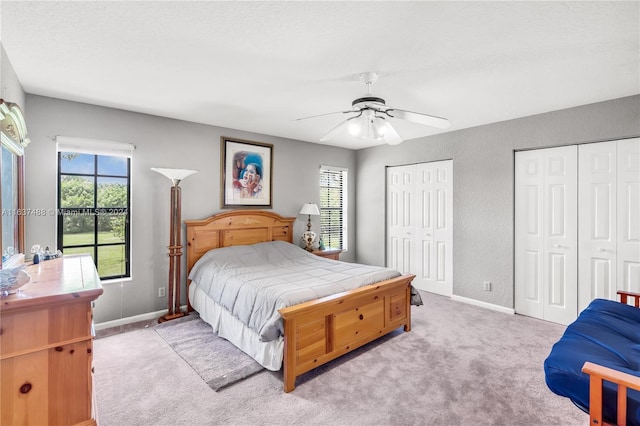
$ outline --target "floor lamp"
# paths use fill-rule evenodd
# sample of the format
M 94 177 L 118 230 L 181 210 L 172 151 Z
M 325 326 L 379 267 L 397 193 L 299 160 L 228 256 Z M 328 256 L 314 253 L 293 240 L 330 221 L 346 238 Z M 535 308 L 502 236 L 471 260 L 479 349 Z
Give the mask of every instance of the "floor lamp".
M 168 248 L 169 266 L 168 291 L 168 312 L 157 320 L 161 323 L 187 315 L 187 313 L 181 311 L 180 307 L 181 261 L 182 250 L 181 229 L 181 189 L 179 186 L 180 181 L 199 171 L 186 169 L 151 168 L 151 170 L 159 173 L 172 180 L 171 192 L 170 223 L 170 240 Z

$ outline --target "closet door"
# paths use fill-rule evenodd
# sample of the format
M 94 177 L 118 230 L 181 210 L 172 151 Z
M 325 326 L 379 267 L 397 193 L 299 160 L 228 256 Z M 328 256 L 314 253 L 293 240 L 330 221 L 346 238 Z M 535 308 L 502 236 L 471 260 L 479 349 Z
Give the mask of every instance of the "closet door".
M 617 261 L 618 289 L 640 292 L 640 138 L 626 140 L 618 141 L 617 148 L 617 186 L 618 190 L 617 217 Z
M 453 161 L 443 161 L 405 166 L 391 167 L 387 169 L 387 266 L 403 273 L 416 275 L 413 284 L 416 288 L 448 296 L 452 294 L 453 281 L 452 276 L 453 233 L 452 226 L 453 217 L 452 212 L 452 175 Z
M 414 260 L 416 277 L 413 282 L 416 287 L 430 292 L 448 296 L 452 296 L 452 247 L 453 243 L 452 220 L 452 172 L 453 164 L 452 160 L 416 164 L 416 175 L 415 198 L 420 203 L 414 211 L 414 243 L 416 247 Z
M 595 298 L 604 298 L 617 301 L 617 290 L 640 291 L 640 138 L 625 140 L 579 145 L 579 239 L 580 243 L 579 258 L 579 311 L 583 310 Z
M 414 257 L 412 239 L 414 224 L 412 213 L 412 207 L 414 203 L 414 191 L 415 165 L 387 167 L 387 266 L 404 274 L 411 273 L 412 268 L 411 259 Z
M 544 167 L 544 153 L 538 150 L 516 152 L 515 157 L 515 287 L 515 311 L 520 314 L 542 319 L 544 315 L 543 302 L 543 270 L 544 244 L 543 221 Z
M 564 147 L 522 152 L 516 153 L 515 210 L 515 312 L 567 325 L 574 320 L 577 314 L 577 202 L 577 146 Z
M 617 211 L 616 206 L 617 194 L 616 151 L 617 141 L 579 145 L 579 256 L 578 273 L 579 291 L 578 310 L 582 311 L 595 297 L 616 300 L 617 282 L 616 248 L 617 232 Z

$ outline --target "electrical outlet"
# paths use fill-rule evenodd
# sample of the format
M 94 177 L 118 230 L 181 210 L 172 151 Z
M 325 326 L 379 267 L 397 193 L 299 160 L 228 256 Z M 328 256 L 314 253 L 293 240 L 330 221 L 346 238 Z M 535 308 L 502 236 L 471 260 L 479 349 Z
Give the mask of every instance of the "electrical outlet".
M 491 282 L 489 281 L 484 281 L 483 284 L 484 291 L 491 291 Z
M 158 297 L 160 298 L 165 297 L 166 293 L 165 294 L 166 288 L 163 286 L 158 288 Z

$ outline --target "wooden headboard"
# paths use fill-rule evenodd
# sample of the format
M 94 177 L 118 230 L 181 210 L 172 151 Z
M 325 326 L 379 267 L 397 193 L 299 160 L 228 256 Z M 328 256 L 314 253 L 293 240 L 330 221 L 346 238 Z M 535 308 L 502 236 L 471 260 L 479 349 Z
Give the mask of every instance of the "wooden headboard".
M 284 217 L 272 212 L 260 210 L 233 210 L 217 214 L 205 219 L 185 221 L 187 240 L 187 271 L 189 272 L 198 259 L 210 249 L 238 245 L 242 245 L 279 240 L 292 243 L 293 223 L 296 219 L 295 217 Z

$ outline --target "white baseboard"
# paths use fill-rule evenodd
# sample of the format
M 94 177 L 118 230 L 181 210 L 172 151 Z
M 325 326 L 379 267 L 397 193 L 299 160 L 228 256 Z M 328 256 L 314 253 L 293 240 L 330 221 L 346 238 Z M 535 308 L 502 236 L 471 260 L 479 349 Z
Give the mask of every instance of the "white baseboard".
M 455 295 L 451 295 L 451 300 L 457 301 L 477 306 L 507 314 L 515 314 L 515 309 L 493 304 L 490 303 Z
M 124 325 L 137 322 L 150 320 L 156 318 L 158 318 L 168 312 L 165 310 L 161 310 L 159 311 L 151 312 L 147 313 L 119 319 L 105 322 L 94 325 L 96 331 L 105 329 Z M 182 310 L 186 312 L 187 309 L 186 305 L 181 307 Z

